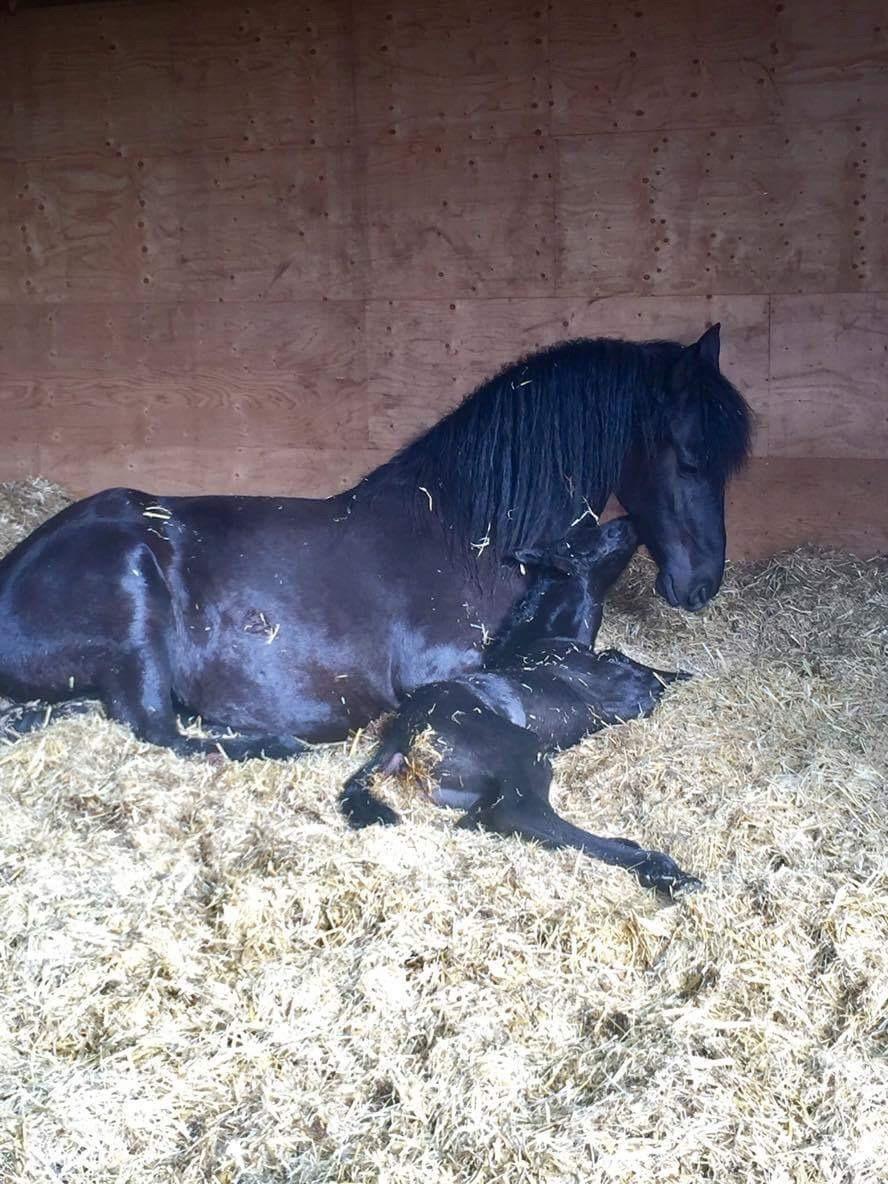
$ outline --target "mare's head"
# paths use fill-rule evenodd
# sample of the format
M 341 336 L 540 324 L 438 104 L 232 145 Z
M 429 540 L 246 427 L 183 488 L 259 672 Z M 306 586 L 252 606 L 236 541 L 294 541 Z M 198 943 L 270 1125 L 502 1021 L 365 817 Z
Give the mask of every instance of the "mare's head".
M 563 538 L 550 544 L 519 549 L 513 559 L 529 570 L 531 578 L 530 596 L 534 606 L 530 626 L 537 638 L 571 637 L 582 644 L 593 645 L 602 621 L 604 601 L 610 589 L 627 565 L 638 545 L 638 536 L 629 516 L 623 516 L 600 526 L 591 522 L 582 522 L 571 528 Z
M 708 329 L 698 341 L 669 358 L 659 408 L 652 422 L 641 426 L 639 437 L 628 453 L 615 493 L 631 516 L 640 537 L 659 567 L 655 588 L 672 606 L 694 611 L 701 609 L 716 593 L 722 581 L 725 558 L 724 494 L 727 481 L 746 458 L 750 437 L 750 414 L 743 398 L 719 371 L 719 325 Z

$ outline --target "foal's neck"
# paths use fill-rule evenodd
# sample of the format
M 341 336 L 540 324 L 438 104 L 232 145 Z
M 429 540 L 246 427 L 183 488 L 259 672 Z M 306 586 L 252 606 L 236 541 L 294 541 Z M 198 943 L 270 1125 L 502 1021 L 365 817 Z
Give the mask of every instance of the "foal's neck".
M 526 593 L 517 603 L 485 654 L 485 666 L 500 666 L 517 657 L 536 642 L 557 637 L 569 639 L 585 645 L 592 645 L 601 620 L 601 607 L 590 594 L 586 580 L 577 576 L 566 577 L 540 573 L 534 580 Z

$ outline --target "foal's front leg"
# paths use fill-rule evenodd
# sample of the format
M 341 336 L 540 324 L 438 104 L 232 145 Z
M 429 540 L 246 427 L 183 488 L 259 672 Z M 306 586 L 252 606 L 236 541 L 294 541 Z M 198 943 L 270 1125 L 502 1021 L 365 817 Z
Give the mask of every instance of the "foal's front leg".
M 682 870 L 667 854 L 643 848 L 629 839 L 600 837 L 573 825 L 559 816 L 548 801 L 548 785 L 552 775 L 548 769 L 545 788 L 525 784 L 520 788 L 499 788 L 471 807 L 457 825 L 466 829 L 482 829 L 503 835 L 516 836 L 537 841 L 550 848 L 576 848 L 594 859 L 632 871 L 641 885 L 672 897 L 695 891 L 703 886 L 701 880 Z

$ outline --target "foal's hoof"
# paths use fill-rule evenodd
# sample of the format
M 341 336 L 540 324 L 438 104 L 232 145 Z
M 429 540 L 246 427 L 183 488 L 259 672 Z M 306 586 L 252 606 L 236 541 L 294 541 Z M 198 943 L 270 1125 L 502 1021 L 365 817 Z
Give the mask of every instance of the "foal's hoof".
M 398 814 L 387 805 L 366 792 L 343 798 L 341 802 L 342 808 L 348 823 L 354 829 L 361 829 L 374 825 L 390 826 L 399 824 L 400 818 Z
M 652 851 L 647 853 L 642 861 L 635 865 L 632 869 L 642 887 L 652 889 L 673 900 L 703 889 L 703 882 L 696 877 L 683 871 L 670 857 L 662 853 Z

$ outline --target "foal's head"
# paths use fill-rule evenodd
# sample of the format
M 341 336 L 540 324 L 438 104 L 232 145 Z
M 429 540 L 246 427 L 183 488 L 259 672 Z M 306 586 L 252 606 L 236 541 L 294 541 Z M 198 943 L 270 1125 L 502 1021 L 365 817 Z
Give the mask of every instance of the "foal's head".
M 593 645 L 602 621 L 603 604 L 608 592 L 628 563 L 638 544 L 637 531 L 628 517 L 620 517 L 602 526 L 589 522 L 575 525 L 564 538 L 553 543 L 517 551 L 513 558 L 530 572 L 531 582 L 528 594 L 516 610 L 515 633 L 520 630 L 522 644 L 545 638 L 570 637 L 585 645 Z

